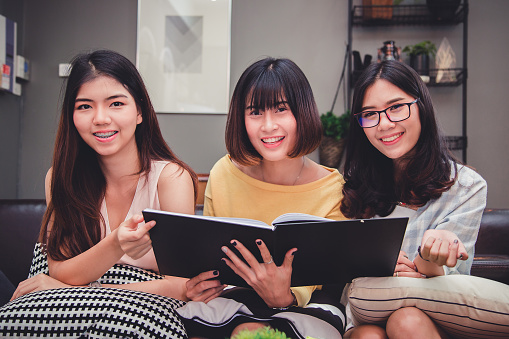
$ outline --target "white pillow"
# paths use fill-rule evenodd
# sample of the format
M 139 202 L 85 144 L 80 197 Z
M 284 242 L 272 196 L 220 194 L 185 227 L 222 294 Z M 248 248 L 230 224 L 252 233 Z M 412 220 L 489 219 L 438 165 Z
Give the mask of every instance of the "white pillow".
M 448 333 L 461 338 L 509 338 L 509 285 L 483 278 L 465 275 L 447 275 L 425 279 L 403 277 L 359 278 L 354 280 L 350 286 L 349 293 L 349 301 L 354 325 L 367 324 L 384 324 L 392 313 L 399 308 L 413 306 L 423 311 Z

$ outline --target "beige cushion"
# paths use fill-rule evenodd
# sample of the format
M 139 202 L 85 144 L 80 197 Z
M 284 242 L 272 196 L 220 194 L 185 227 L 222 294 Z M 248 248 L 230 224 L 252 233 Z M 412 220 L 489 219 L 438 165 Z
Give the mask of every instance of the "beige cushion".
M 450 275 L 424 279 L 400 277 L 362 278 L 355 279 L 350 286 L 349 295 L 349 301 L 354 325 L 369 323 L 374 324 L 384 324 L 392 312 L 400 308 L 412 306 L 423 311 L 446 331 L 450 334 L 463 338 L 509 338 L 509 285 L 479 277 L 463 275 Z

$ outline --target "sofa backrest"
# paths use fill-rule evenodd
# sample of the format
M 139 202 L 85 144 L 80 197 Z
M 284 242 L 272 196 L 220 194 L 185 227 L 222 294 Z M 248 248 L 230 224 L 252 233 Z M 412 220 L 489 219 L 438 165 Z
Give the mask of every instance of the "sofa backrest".
M 27 278 L 32 258 L 34 246 L 37 240 L 46 206 L 44 199 L 0 199 L 0 269 L 9 279 L 15 285 Z M 498 255 L 509 256 L 509 209 L 487 209 L 483 213 L 478 239 L 475 250 L 476 257 L 486 255 Z M 196 209 L 196 214 L 201 214 L 200 205 Z
M 34 246 L 37 241 L 42 220 L 46 207 L 45 199 L 13 199 L 11 200 L 0 200 L 0 269 L 9 279 L 15 286 L 20 282 L 26 279 L 28 275 L 32 258 Z

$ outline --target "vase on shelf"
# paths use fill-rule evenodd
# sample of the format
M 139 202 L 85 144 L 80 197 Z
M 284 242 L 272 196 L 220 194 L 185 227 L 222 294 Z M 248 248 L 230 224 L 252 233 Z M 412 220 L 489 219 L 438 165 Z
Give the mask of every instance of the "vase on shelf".
M 430 58 L 429 55 L 425 54 L 420 54 L 416 55 L 410 55 L 410 66 L 415 70 L 416 70 L 419 75 L 429 75 Z
M 327 167 L 334 168 L 338 168 L 340 164 L 344 149 L 345 141 L 344 137 L 338 140 L 334 137 L 324 136 L 319 147 L 319 163 Z

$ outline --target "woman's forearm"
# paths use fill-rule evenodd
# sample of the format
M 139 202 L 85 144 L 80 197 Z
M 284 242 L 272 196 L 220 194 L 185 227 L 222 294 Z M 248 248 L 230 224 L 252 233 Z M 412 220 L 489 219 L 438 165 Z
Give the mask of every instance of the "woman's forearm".
M 165 276 L 165 279 L 159 279 L 150 281 L 126 284 L 114 285 L 102 285 L 105 287 L 109 287 L 125 289 L 144 292 L 154 294 L 156 294 L 181 300 L 186 301 L 190 300 L 186 296 L 186 281 L 189 279 L 170 276 Z
M 48 256 L 49 275 L 54 278 L 70 285 L 86 285 L 90 282 L 98 279 L 120 259 L 124 254 L 119 244 L 116 234 L 116 229 L 97 244 L 88 250 L 74 257 L 64 261 L 57 261 L 51 260 Z

